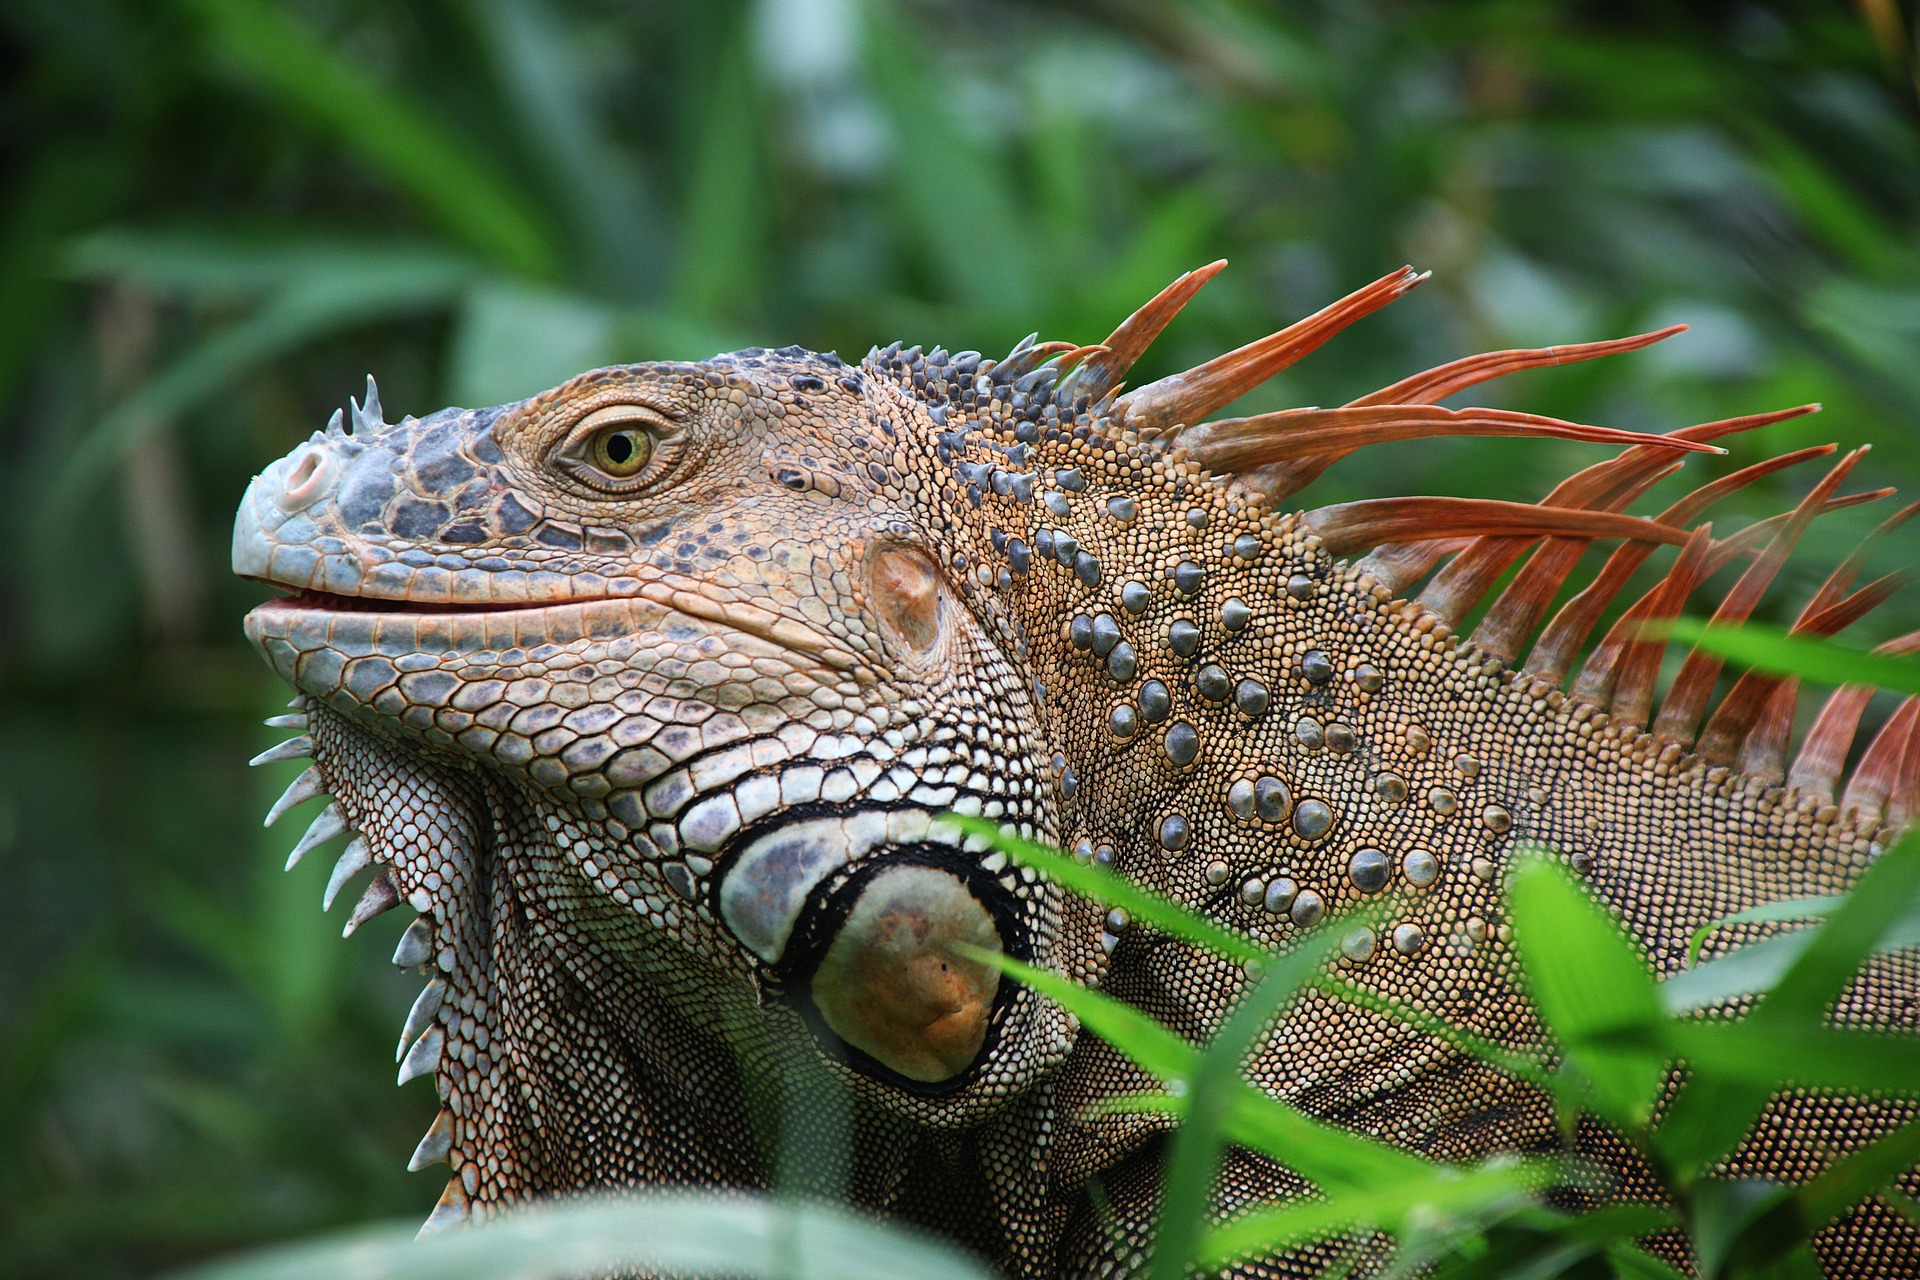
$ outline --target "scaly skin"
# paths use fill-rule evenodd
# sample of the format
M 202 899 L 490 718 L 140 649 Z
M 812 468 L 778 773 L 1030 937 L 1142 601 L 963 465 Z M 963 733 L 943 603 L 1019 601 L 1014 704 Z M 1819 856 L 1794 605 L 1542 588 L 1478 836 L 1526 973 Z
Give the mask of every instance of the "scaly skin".
M 1515 1049 L 1542 1048 L 1500 917 L 1500 867 L 1523 839 L 1558 850 L 1669 971 L 1700 924 L 1761 901 L 1845 889 L 1880 847 L 1884 802 L 1852 804 L 1698 758 L 1455 639 L 1442 617 L 1328 548 L 1309 514 L 1276 512 L 1272 474 L 1214 475 L 1167 442 L 1141 397 L 1092 399 L 1084 369 L 1059 386 L 1031 348 L 998 363 L 893 348 L 853 366 L 794 348 L 598 370 L 517 406 L 329 428 L 255 480 L 235 526 L 235 571 L 301 592 L 250 614 L 248 636 L 300 694 L 314 772 L 291 798 L 334 797 L 317 833 L 357 831 L 340 873 L 378 869 L 354 922 L 402 901 L 422 913 L 396 959 L 432 972 L 402 1077 L 432 1071 L 445 1108 L 415 1159 L 453 1165 L 436 1223 L 577 1189 L 649 1184 L 801 1188 L 929 1226 L 984 1251 L 1012 1276 L 1113 1275 L 1137 1270 L 1151 1228 L 1164 1117 L 1089 1115 L 1091 1103 L 1153 1084 L 1055 1007 L 960 956 L 954 942 L 987 944 L 1107 990 L 1193 1037 L 1208 1034 L 1246 984 L 1239 967 L 1134 927 L 962 841 L 938 814 L 969 811 L 1073 849 L 1283 950 L 1318 918 L 1388 893 L 1392 922 L 1345 943 L 1348 978 Z M 1254 1058 L 1254 1078 L 1311 1113 L 1450 1161 L 1558 1142 L 1546 1100 L 1396 1022 L 1309 994 Z M 1787 1099 L 1735 1161 L 1742 1171 L 1799 1179 L 1914 1113 L 1904 1104 Z M 1821 1240 L 1837 1276 L 1920 1273 L 1914 1233 L 1876 1203 Z M 1909 957 L 1857 983 L 1836 1013 L 1847 1022 L 1912 1025 L 1916 969 Z M 1299 1190 L 1286 1170 L 1236 1154 L 1221 1179 L 1225 1209 Z M 641 431 L 652 454 L 631 478 L 612 475 L 594 442 Z M 1318 1275 L 1333 1255 L 1319 1248 L 1243 1268 L 1248 1275 Z M 1637 1194 L 1650 1184 L 1598 1133 L 1583 1140 Z M 1096 1177 L 1120 1229 L 1115 1237 L 1087 1194 Z

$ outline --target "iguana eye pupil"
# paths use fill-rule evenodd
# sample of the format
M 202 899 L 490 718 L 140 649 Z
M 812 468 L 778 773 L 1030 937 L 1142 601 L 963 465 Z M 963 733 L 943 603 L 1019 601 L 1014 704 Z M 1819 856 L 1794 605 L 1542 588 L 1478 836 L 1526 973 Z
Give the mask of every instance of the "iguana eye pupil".
M 592 448 L 593 460 L 600 469 L 613 477 L 624 478 L 637 474 L 650 459 L 652 448 L 651 438 L 644 432 L 630 427 L 603 432 L 595 437 Z

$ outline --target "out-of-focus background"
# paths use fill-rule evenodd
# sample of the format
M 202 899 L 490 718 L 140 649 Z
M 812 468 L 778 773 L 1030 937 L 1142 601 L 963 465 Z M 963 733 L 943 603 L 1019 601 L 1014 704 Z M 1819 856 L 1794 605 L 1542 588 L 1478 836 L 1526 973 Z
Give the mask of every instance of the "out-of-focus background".
M 295 768 L 244 769 L 284 697 L 240 639 L 239 616 L 264 593 L 226 574 L 229 516 L 248 476 L 315 429 L 375 372 L 389 415 L 518 398 L 595 364 L 794 342 L 852 357 L 890 339 L 1000 352 L 1029 331 L 1091 343 L 1177 272 L 1221 256 L 1234 260 L 1145 363 L 1157 375 L 1260 335 L 1409 260 L 1436 278 L 1249 399 L 1248 405 L 1335 404 L 1468 350 L 1589 340 L 1686 320 L 1694 331 L 1647 353 L 1509 380 L 1477 400 L 1642 430 L 1820 399 L 1829 409 L 1689 467 L 1699 477 L 1810 441 L 1873 442 L 1863 481 L 1920 489 L 1920 177 L 1911 6 L 1895 0 L 1544 4 L 1510 0 L 1026 4 L 879 0 L 7 0 L 0 8 L 0 796 L 0 1274 L 25 1277 L 129 1277 L 254 1242 L 430 1207 L 442 1179 L 402 1169 L 435 1107 L 427 1085 L 392 1088 L 387 1057 L 412 991 L 386 963 L 401 922 L 386 916 L 347 944 L 318 905 L 328 859 L 280 874 L 294 832 L 258 823 Z M 1485 440 L 1370 451 L 1334 470 L 1304 500 L 1421 492 L 1536 498 L 1594 449 Z M 1826 519 L 1763 613 L 1780 620 L 1880 516 L 1868 509 Z M 1790 474 L 1721 508 L 1723 528 L 1784 508 L 1813 478 Z M 1906 600 L 1858 628 L 1872 640 L 1920 626 L 1920 605 Z

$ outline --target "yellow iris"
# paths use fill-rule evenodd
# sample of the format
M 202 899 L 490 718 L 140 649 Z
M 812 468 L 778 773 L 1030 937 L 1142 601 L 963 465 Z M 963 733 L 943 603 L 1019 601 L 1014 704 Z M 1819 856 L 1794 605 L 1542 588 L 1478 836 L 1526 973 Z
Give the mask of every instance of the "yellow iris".
M 651 437 L 643 430 L 627 426 L 602 431 L 594 436 L 590 446 L 590 453 L 594 465 L 607 474 L 617 478 L 627 478 L 637 474 L 646 466 L 651 457 L 653 446 Z

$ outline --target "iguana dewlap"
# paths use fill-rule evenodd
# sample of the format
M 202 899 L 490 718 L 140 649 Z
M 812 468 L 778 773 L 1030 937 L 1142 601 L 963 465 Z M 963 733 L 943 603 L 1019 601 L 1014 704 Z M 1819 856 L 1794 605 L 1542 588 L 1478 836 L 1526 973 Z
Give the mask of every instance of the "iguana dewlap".
M 1126 369 L 1219 264 L 1181 278 L 1096 347 L 1025 341 L 1004 359 L 888 346 L 855 365 L 795 348 L 597 370 L 520 404 L 384 422 L 375 393 L 253 481 L 235 524 L 235 572 L 292 591 L 248 615 L 247 634 L 299 693 L 279 757 L 315 761 L 274 809 L 331 796 L 294 855 L 351 834 L 327 893 L 372 870 L 347 930 L 401 902 L 419 913 L 395 959 L 432 975 L 401 1037 L 402 1080 L 431 1074 L 445 1105 L 413 1161 L 453 1166 L 435 1224 L 552 1193 L 635 1184 L 778 1185 L 829 1195 L 949 1233 L 1021 1276 L 1121 1274 L 1139 1267 L 1155 1207 L 1164 1118 L 1090 1114 L 1094 1102 L 1153 1084 L 1055 1007 L 967 956 L 960 944 L 999 950 L 1101 986 L 1190 1036 L 1206 1036 L 1245 985 L 1239 967 L 1137 927 L 959 838 L 943 813 L 978 813 L 1120 871 L 1279 949 L 1356 902 L 1390 898 L 1388 923 L 1342 939 L 1347 977 L 1504 1045 L 1539 1047 L 1501 915 L 1501 866 L 1521 840 L 1557 850 L 1669 970 L 1701 924 L 1765 900 L 1845 889 L 1920 797 L 1920 703 L 1906 702 L 1841 780 L 1865 693 L 1841 690 L 1791 754 L 1795 683 L 1747 673 L 1714 705 L 1719 661 L 1693 653 L 1655 706 L 1662 645 L 1636 638 L 1718 570 L 1738 571 L 1717 616 L 1745 618 L 1812 517 L 1868 496 L 1838 492 L 1858 453 L 1840 459 L 1794 511 L 1718 538 L 1697 518 L 1748 481 L 1833 450 L 1805 449 L 1724 475 L 1651 516 L 1622 512 L 1691 453 L 1803 409 L 1644 435 L 1433 402 L 1508 371 L 1634 349 L 1664 336 L 1468 358 L 1340 406 L 1205 423 L 1206 416 L 1422 279 L 1402 270 L 1268 339 L 1121 395 Z M 1545 1099 L 1397 1022 L 1307 994 L 1250 1064 L 1258 1082 L 1313 1113 L 1450 1161 L 1558 1141 Z M 1458 434 L 1556 436 L 1616 448 L 1537 503 L 1392 498 L 1289 513 L 1280 500 L 1364 445 Z M 1778 1103 L 1735 1167 L 1796 1180 L 1913 1114 L 1906 1105 L 1795 1097 Z M 1920 1275 L 1914 1230 L 1875 1201 L 1821 1239 L 1837 1276 Z M 1800 615 L 1799 631 L 1828 635 L 1886 598 L 1897 578 L 1856 585 L 1864 554 L 1834 571 Z M 1919 977 L 1910 959 L 1881 966 L 1836 1011 L 1844 1021 L 1912 1025 Z M 1236 1154 L 1221 1176 L 1224 1210 L 1300 1190 L 1286 1170 Z M 1633 1196 L 1650 1188 L 1602 1135 L 1589 1143 Z M 1315 1275 L 1330 1255 L 1311 1249 L 1249 1274 Z M 1615 549 L 1563 603 L 1561 589 L 1596 542 Z M 1665 577 L 1621 595 L 1644 561 L 1676 546 Z M 1516 565 L 1469 636 L 1453 633 Z

